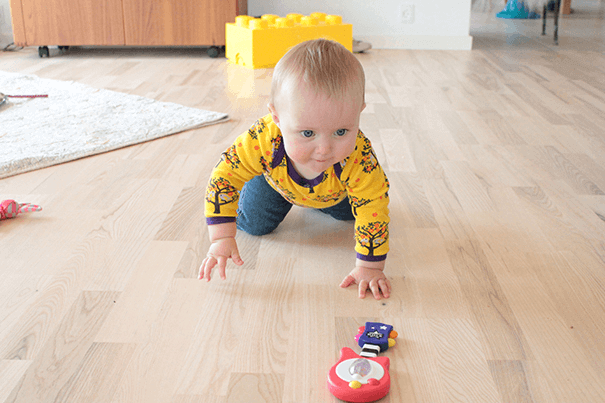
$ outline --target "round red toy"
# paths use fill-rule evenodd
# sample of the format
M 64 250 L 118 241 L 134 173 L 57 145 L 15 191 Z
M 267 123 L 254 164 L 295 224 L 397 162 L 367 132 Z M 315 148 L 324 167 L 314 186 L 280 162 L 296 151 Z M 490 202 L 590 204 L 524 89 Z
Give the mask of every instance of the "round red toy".
M 385 351 L 395 344 L 394 338 L 398 336 L 391 326 L 381 323 L 367 322 L 365 326 L 360 328 L 356 339 L 362 350 L 361 356 L 357 354 L 351 349 L 346 347 L 342 349 L 339 360 L 331 369 L 328 376 L 328 387 L 331 393 L 339 399 L 349 402 L 372 402 L 382 398 L 388 394 L 390 387 L 390 376 L 389 372 L 390 360 L 386 357 L 377 357 L 378 353 Z

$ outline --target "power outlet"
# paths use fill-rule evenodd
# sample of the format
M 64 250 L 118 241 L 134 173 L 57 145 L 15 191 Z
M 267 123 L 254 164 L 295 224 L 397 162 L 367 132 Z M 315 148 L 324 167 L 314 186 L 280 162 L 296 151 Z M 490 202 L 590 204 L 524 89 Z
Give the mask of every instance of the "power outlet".
M 407 24 L 411 24 L 414 22 L 415 18 L 415 8 L 414 4 L 402 4 L 400 8 L 400 19 L 402 23 Z

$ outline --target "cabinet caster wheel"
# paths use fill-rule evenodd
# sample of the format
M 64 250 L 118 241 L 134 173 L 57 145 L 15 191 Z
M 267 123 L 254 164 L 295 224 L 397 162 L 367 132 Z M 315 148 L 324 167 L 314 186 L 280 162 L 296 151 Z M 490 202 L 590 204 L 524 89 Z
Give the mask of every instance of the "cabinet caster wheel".
M 211 46 L 207 51 L 208 56 L 212 58 L 217 58 L 219 55 L 219 48 L 215 46 Z
M 50 49 L 46 46 L 42 46 L 38 48 L 39 57 L 43 58 L 44 57 L 50 57 L 49 50 Z

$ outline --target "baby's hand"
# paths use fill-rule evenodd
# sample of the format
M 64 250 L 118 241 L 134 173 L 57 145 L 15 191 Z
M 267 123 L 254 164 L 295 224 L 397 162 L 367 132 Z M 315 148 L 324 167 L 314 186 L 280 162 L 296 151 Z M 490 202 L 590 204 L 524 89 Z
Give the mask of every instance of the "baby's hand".
M 358 284 L 359 298 L 365 298 L 367 289 L 369 288 L 373 294 L 375 299 L 380 300 L 382 295 L 385 299 L 390 297 L 391 287 L 390 281 L 387 279 L 382 270 L 369 268 L 361 266 L 356 266 L 342 282 L 339 287 L 345 288 L 353 284 Z
M 240 266 L 244 264 L 244 263 L 240 256 L 235 238 L 231 237 L 227 237 L 213 241 L 210 247 L 206 257 L 203 261 L 199 271 L 199 279 L 207 278 L 205 279 L 210 282 L 212 269 L 218 264 L 218 268 L 220 276 L 223 280 L 226 279 L 225 272 L 227 261 L 230 257 L 234 263 Z

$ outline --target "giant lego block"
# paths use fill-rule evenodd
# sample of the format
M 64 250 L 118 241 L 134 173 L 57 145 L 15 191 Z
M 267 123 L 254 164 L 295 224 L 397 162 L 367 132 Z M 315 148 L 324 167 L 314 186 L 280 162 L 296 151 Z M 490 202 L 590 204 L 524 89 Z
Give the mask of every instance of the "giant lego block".
M 274 67 L 287 51 L 299 43 L 309 40 L 321 38 L 333 40 L 340 43 L 352 52 L 352 24 L 342 24 L 342 16 L 328 15 L 321 13 L 314 13 L 308 16 L 304 16 L 300 14 L 289 14 L 283 18 L 273 15 L 264 15 L 260 18 L 255 18 L 248 16 L 237 16 L 235 23 L 226 23 L 226 57 L 232 63 L 253 69 Z

